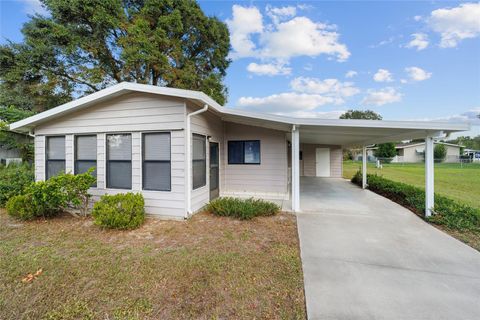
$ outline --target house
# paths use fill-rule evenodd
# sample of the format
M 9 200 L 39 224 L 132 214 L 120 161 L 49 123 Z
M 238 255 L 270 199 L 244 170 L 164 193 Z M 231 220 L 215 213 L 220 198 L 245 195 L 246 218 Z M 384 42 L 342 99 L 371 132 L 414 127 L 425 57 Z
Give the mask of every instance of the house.
M 407 163 L 424 162 L 425 142 L 417 142 L 415 143 L 408 143 L 400 144 L 396 145 L 397 156 L 391 162 L 405 162 Z M 439 141 L 434 143 L 437 145 L 444 145 L 446 149 L 446 156 L 443 162 L 459 162 L 462 146 L 460 145 L 442 142 Z M 440 160 L 439 158 L 434 160 Z
M 433 139 L 442 135 L 470 129 L 468 125 L 449 123 L 398 121 L 303 119 L 247 112 L 221 106 L 208 96 L 200 92 L 131 83 L 121 83 L 12 124 L 9 129 L 19 132 L 28 132 L 35 136 L 35 180 L 44 180 L 62 171 L 77 173 L 83 172 L 92 166 L 96 167 L 97 184 L 90 192 L 95 196 L 131 191 L 143 193 L 147 213 L 168 218 L 185 218 L 199 210 L 212 199 L 218 196 L 254 197 L 279 201 L 285 210 L 301 211 L 300 176 L 342 177 L 342 148 L 398 140 L 425 138 L 428 143 L 427 154 L 431 154 Z M 427 208 L 433 208 L 433 161 L 428 163 Z

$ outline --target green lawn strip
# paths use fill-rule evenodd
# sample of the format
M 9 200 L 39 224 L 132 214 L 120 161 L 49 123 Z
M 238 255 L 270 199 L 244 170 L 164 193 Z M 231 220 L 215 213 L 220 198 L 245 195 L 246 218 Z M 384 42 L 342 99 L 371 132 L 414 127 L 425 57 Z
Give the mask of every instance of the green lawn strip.
M 435 163 L 435 193 L 445 196 L 480 209 L 480 163 L 463 164 L 465 165 L 449 163 Z M 422 188 L 424 188 L 425 183 L 424 168 L 424 163 L 394 164 L 384 164 L 382 169 L 375 168 L 375 163 L 368 163 L 367 172 L 373 174 L 377 174 L 391 180 L 405 183 Z M 343 176 L 347 179 L 351 179 L 361 166 L 361 162 L 355 161 L 344 161 L 343 166 Z
M 437 194 L 434 208 L 435 214 L 425 220 L 434 224 L 451 235 L 479 250 L 480 226 L 480 209 L 472 207 L 453 199 Z M 421 188 L 401 182 L 390 180 L 375 174 L 367 174 L 368 188 L 369 189 L 394 201 L 404 206 L 423 218 L 425 209 L 425 191 Z M 352 179 L 352 182 L 360 186 L 362 183 L 362 175 L 359 170 Z
M 187 222 L 159 221 L 148 219 L 141 228 L 133 231 L 117 231 L 103 230 L 93 225 L 90 219 L 77 219 L 69 217 L 54 218 L 45 221 L 17 222 L 0 210 L 0 319 L 150 319 L 173 318 L 281 318 L 296 319 L 305 318 L 302 272 L 294 217 L 284 215 L 260 218 L 245 222 L 206 214 L 197 215 Z M 30 283 L 22 283 L 22 277 L 41 268 L 43 272 Z

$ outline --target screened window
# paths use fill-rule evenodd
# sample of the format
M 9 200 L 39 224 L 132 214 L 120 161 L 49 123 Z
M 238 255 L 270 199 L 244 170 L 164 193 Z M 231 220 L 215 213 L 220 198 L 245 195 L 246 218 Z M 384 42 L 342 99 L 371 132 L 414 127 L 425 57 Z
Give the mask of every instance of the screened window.
M 107 135 L 107 188 L 131 189 L 132 185 L 132 140 L 130 134 L 113 134 L 111 135 Z
M 170 133 L 145 133 L 143 136 L 143 189 L 150 190 L 167 191 L 171 191 L 171 138 Z
M 74 173 L 79 174 L 87 172 L 90 168 L 94 167 L 95 169 L 92 174 L 96 177 L 97 155 L 97 139 L 96 135 L 86 135 L 84 136 L 76 136 L 75 141 L 75 156 Z M 96 184 L 93 185 L 96 186 Z
M 193 190 L 198 188 L 206 185 L 206 137 L 201 135 L 194 134 L 192 144 L 192 160 Z
M 251 141 L 228 141 L 228 164 L 260 164 L 260 140 L 253 140 Z
M 48 179 L 62 172 L 65 172 L 65 136 L 53 136 L 51 137 L 47 137 L 46 156 L 46 178 Z

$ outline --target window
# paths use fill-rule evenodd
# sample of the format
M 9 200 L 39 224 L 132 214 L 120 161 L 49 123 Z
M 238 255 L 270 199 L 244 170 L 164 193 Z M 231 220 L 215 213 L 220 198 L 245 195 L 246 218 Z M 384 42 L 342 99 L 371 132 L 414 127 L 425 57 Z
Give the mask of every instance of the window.
M 75 156 L 74 173 L 79 174 L 87 172 L 90 168 L 95 167 L 95 171 L 93 172 L 93 176 L 97 177 L 96 172 L 97 160 L 97 139 L 96 135 L 87 135 L 83 136 L 75 136 Z M 92 185 L 96 187 L 96 184 Z
M 47 144 L 46 148 L 47 152 L 46 157 L 46 178 L 48 179 L 60 173 L 61 172 L 65 172 L 65 136 L 54 136 L 50 137 L 47 137 Z
M 110 135 L 107 135 L 107 188 L 131 189 L 132 183 L 132 165 L 131 161 L 132 157 L 132 142 L 130 134 L 114 134 Z
M 251 141 L 228 141 L 228 164 L 260 164 L 260 140 L 253 140 Z
M 171 191 L 171 140 L 170 133 L 145 133 L 143 136 L 143 189 L 149 190 L 166 191 Z
M 201 135 L 193 134 L 192 149 L 192 161 L 193 189 L 196 189 L 206 185 L 206 137 Z

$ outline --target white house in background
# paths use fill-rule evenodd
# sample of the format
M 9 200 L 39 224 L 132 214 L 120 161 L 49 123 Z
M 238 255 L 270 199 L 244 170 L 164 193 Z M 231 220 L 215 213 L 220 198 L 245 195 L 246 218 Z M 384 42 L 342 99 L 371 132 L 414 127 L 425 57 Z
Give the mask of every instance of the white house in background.
M 417 142 L 415 143 L 410 143 L 400 144 L 396 145 L 397 156 L 393 160 L 392 162 L 404 162 L 409 163 L 424 162 L 425 142 Z M 435 146 L 440 144 L 446 146 L 446 156 L 443 162 L 458 162 L 460 158 L 462 146 L 460 145 L 442 142 L 435 142 Z
M 18 132 L 28 132 L 35 136 L 35 174 L 37 180 L 44 180 L 62 171 L 80 173 L 91 167 L 96 166 L 97 185 L 90 192 L 96 196 L 132 191 L 144 194 L 147 213 L 169 218 L 185 218 L 199 210 L 212 199 L 219 196 L 255 197 L 279 201 L 286 210 L 301 211 L 300 176 L 310 176 L 338 178 L 342 176 L 342 147 L 423 138 L 428 141 L 427 156 L 433 153 L 433 138 L 469 129 L 469 125 L 429 122 L 395 121 L 302 119 L 246 112 L 221 106 L 208 96 L 200 92 L 131 83 L 121 83 L 108 88 L 12 124 L 9 128 Z M 427 208 L 433 208 L 433 161 L 427 161 Z

